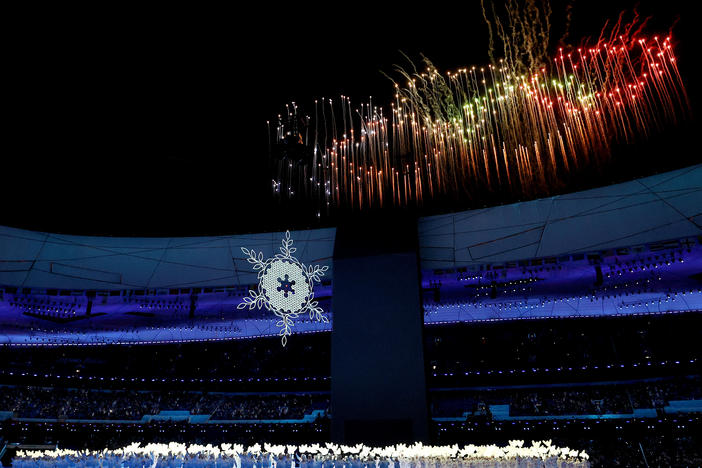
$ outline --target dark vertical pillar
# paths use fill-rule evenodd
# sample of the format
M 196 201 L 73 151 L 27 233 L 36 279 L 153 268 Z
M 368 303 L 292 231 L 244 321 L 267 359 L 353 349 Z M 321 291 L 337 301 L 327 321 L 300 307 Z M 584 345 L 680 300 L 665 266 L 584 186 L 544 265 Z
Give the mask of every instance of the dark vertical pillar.
M 602 270 L 600 265 L 598 264 L 599 265 L 595 265 L 596 278 L 595 282 L 595 286 L 601 286 L 603 283 L 603 275 Z
M 332 439 L 339 442 L 380 444 L 426 440 L 428 433 L 428 418 L 422 333 L 423 327 L 417 247 L 417 232 L 416 219 L 409 216 L 370 216 L 338 226 L 335 243 L 332 298 L 333 324 L 331 361 L 332 369 Z
M 198 297 L 196 293 L 191 293 L 190 297 L 189 316 L 190 319 L 194 319 L 196 310 L 197 304 L 197 297 Z
M 86 316 L 91 316 L 92 312 L 92 310 L 93 302 L 96 297 L 96 291 L 86 291 L 87 302 L 86 307 Z

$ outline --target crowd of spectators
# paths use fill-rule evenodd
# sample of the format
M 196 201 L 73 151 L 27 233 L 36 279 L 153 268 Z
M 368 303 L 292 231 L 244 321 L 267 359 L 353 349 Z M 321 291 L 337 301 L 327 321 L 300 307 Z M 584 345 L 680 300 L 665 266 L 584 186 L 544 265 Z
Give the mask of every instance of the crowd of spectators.
M 14 417 L 0 423 L 16 440 L 87 441 L 97 447 L 133 441 L 195 441 L 268 440 L 309 442 L 330 440 L 327 417 L 305 424 L 255 424 L 137 423 L 145 416 L 168 410 L 188 411 L 192 415 L 210 415 L 210 421 L 273 420 L 299 420 L 316 409 L 329 411 L 330 333 L 299 336 L 282 349 L 277 338 L 163 345 L 22 348 L 0 347 L 0 412 L 11 411 Z M 456 433 L 457 439 L 491 443 L 514 427 L 522 428 L 508 436 L 523 439 L 548 439 L 560 433 L 546 417 L 551 415 L 630 414 L 636 409 L 656 409 L 661 420 L 673 419 L 661 409 L 672 400 L 702 399 L 701 377 L 685 378 L 688 374 L 699 374 L 702 350 L 699 346 L 702 312 L 671 315 L 585 318 L 440 325 L 425 327 L 425 356 L 428 363 L 431 417 L 466 418 L 461 422 L 450 421 L 431 437 L 435 443 L 449 442 L 450 424 L 466 424 L 465 433 Z M 596 461 L 592 466 L 642 466 L 643 455 L 650 466 L 700 466 L 699 452 L 693 450 L 698 441 L 684 433 L 663 437 L 617 435 L 619 420 L 601 420 L 610 427 L 609 436 L 581 431 L 571 440 L 560 443 L 588 451 Z M 252 378 L 280 376 L 277 388 L 222 387 L 212 382 L 231 376 Z M 504 422 L 491 417 L 491 405 L 508 405 L 511 416 L 536 416 L 553 432 L 533 433 L 534 421 Z M 606 375 L 589 375 L 580 367 L 622 363 L 637 364 L 636 375 L 630 375 L 617 365 Z M 687 366 L 669 374 L 654 368 L 657 362 L 678 360 Z M 444 375 L 454 373 L 458 376 L 469 370 L 481 372 L 465 385 Z M 302 381 L 311 376 L 321 377 L 319 386 L 295 385 L 288 378 Z M 506 373 L 498 383 L 489 379 L 501 369 L 520 369 L 526 372 Z M 574 367 L 571 374 L 555 372 L 558 367 Z M 666 432 L 677 431 L 682 424 L 671 422 Z M 551 369 L 550 373 L 529 373 L 534 368 Z M 47 419 L 53 422 L 32 422 L 22 418 Z M 92 421 L 84 424 L 65 422 L 72 419 Z M 199 385 L 188 384 L 189 379 L 201 379 Z M 20 371 L 35 376 L 19 378 Z M 91 423 L 98 420 L 109 420 L 109 424 Z M 561 431 L 569 426 L 558 421 Z M 111 379 L 124 376 L 121 383 Z
M 276 394 L 264 395 L 196 392 L 192 391 L 153 391 L 107 390 L 14 386 L 0 386 L 0 411 L 10 411 L 18 418 L 109 420 L 141 420 L 143 415 L 155 415 L 161 411 L 174 410 L 187 411 L 192 415 L 209 414 L 213 420 L 256 420 L 301 419 L 315 409 L 327 410 L 329 405 L 329 394 Z
M 702 467 L 702 415 L 698 414 L 660 416 L 655 418 L 631 418 L 617 419 L 533 421 L 487 421 L 471 420 L 463 422 L 436 422 L 432 442 L 441 445 L 461 444 L 468 440 L 475 444 L 496 443 L 512 440 L 551 440 L 555 445 L 575 447 L 588 453 L 592 467 L 624 467 L 628 468 L 641 467 Z
M 301 395 L 288 395 L 281 397 L 272 396 L 231 399 L 220 399 L 212 417 L 216 420 L 229 420 L 262 419 L 266 420 L 279 419 L 300 419 L 317 406 L 321 406 L 326 410 L 329 405 L 329 396 L 325 395 L 320 398 L 316 398 L 309 394 Z
M 112 377 L 116 376 L 143 377 L 171 377 L 200 378 L 240 376 L 330 376 L 330 333 L 299 335 L 284 348 L 280 346 L 280 339 L 276 337 L 251 340 L 236 340 L 221 342 L 170 344 L 43 347 L 14 347 L 0 346 L 0 357 L 5 369 L 11 369 L 16 373 L 24 371 L 40 374 L 97 376 Z
M 620 364 L 631 370 L 636 364 L 638 373 L 625 378 L 640 378 L 649 367 L 679 361 L 679 366 L 693 366 L 702 361 L 698 330 L 702 329 L 702 312 L 691 312 L 683 314 L 469 323 L 428 326 L 425 331 L 426 342 L 425 351 L 431 386 L 468 386 L 457 381 L 467 373 L 480 374 L 478 378 L 467 377 L 473 381 L 496 377 L 499 369 L 512 380 L 528 378 L 534 369 L 576 369 L 605 374 L 608 365 L 621 373 Z M 59 347 L 0 347 L 0 359 L 4 364 L 0 372 L 0 383 L 14 383 L 7 373 L 13 372 L 15 377 L 22 372 L 43 376 L 83 378 L 81 385 L 85 385 L 89 376 L 106 379 L 135 378 L 141 382 L 164 378 L 209 382 L 231 378 L 255 379 L 276 378 L 328 384 L 330 373 L 330 333 L 299 335 L 283 349 L 277 337 L 265 339 L 159 345 L 122 345 Z M 295 390 L 322 390 L 316 383 L 314 388 L 295 388 Z
M 571 414 L 577 415 L 590 414 L 623 414 L 632 412 L 632 407 L 626 394 L 614 388 L 581 388 L 581 389 L 529 392 L 514 395 L 510 403 L 510 415 L 515 416 L 527 415 L 532 416 L 564 415 Z
M 429 365 L 430 377 L 444 379 L 448 376 L 461 376 L 467 371 L 485 371 L 498 369 L 567 368 L 591 368 L 598 366 L 603 369 L 608 365 L 637 364 L 641 369 L 649 363 L 657 365 L 664 361 L 680 361 L 684 363 L 702 358 L 702 349 L 699 345 L 699 331 L 702 327 L 702 312 L 692 312 L 680 314 L 614 317 L 594 317 L 571 319 L 547 319 L 539 320 L 450 324 L 427 327 L 425 333 L 425 357 Z M 485 378 L 487 372 L 481 372 L 481 378 Z
M 191 415 L 208 414 L 214 420 L 250 420 L 301 419 L 315 409 L 329 410 L 329 393 L 243 394 L 178 390 L 149 391 L 23 386 L 0 386 L 0 411 L 9 411 L 19 418 L 107 420 L 139 420 L 145 415 L 154 415 L 162 411 L 173 410 L 188 411 Z M 699 376 L 693 377 L 619 384 L 606 384 L 579 386 L 531 388 L 504 388 L 473 390 L 439 391 L 431 392 L 432 417 L 488 416 L 490 405 L 509 405 L 511 416 L 523 416 L 628 414 L 639 408 L 653 408 L 659 410 L 671 400 L 702 399 L 702 382 Z
M 621 384 L 605 384 L 581 386 L 530 388 L 506 388 L 431 392 L 432 417 L 443 417 L 482 416 L 488 414 L 490 405 L 509 405 L 510 416 L 521 416 L 632 414 L 634 409 L 647 408 L 661 410 L 671 400 L 691 400 L 702 399 L 702 381 L 699 376 L 648 381 Z
M 552 440 L 553 444 L 583 450 L 588 453 L 592 467 L 702 467 L 702 418 L 692 415 L 684 418 L 660 418 L 623 423 L 616 420 L 600 420 L 595 428 L 592 423 L 550 422 L 535 426 L 533 422 L 495 422 L 435 425 L 432 430 L 432 444 L 443 445 L 474 443 L 505 445 L 510 440 Z M 9 441 L 30 443 L 43 442 L 47 444 L 60 440 L 62 448 L 101 450 L 105 447 L 114 449 L 135 442 L 176 442 L 204 444 L 214 444 L 238 442 L 249 446 L 255 443 L 319 443 L 329 440 L 329 420 L 321 420 L 312 424 L 251 424 L 243 425 L 209 424 L 201 425 L 182 422 L 156 422 L 148 425 L 138 424 L 97 424 L 41 423 L 10 421 L 0 422 L 0 430 Z
M 104 448 L 116 449 L 136 442 L 143 443 L 166 443 L 175 442 L 191 444 L 199 444 L 242 443 L 248 445 L 267 442 L 279 444 L 298 443 L 319 443 L 330 440 L 330 421 L 328 417 L 323 417 L 309 423 L 273 423 L 269 422 L 238 424 L 218 423 L 196 424 L 185 421 L 170 421 L 156 420 L 147 424 L 139 422 L 124 422 L 100 423 L 53 421 L 47 422 L 8 420 L 0 421 L 0 434 L 14 443 L 52 445 L 57 444 L 63 448 L 100 450 Z
M 568 441 L 573 446 L 577 446 L 589 454 L 591 466 L 595 468 L 599 467 L 634 468 L 638 467 L 665 468 L 673 467 L 688 468 L 696 468 L 702 466 L 702 441 L 699 435 L 687 431 L 676 435 L 661 433 L 652 435 L 609 437 L 599 437 L 585 438 Z

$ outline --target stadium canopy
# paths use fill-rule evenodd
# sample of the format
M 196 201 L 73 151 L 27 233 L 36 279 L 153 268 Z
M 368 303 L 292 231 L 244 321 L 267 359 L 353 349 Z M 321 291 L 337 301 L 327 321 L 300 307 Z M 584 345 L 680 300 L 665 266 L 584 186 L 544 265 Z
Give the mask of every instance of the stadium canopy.
M 511 262 L 528 259 L 554 257 L 571 254 L 597 252 L 615 248 L 635 246 L 702 235 L 702 164 L 627 182 L 574 193 L 526 202 L 424 218 L 419 221 L 420 262 L 424 269 L 440 269 Z
M 418 221 L 421 266 L 424 270 L 500 263 L 578 253 L 585 253 L 702 235 L 702 164 L 621 184 L 521 203 L 423 218 Z M 86 290 L 164 289 L 248 285 L 257 283 L 255 274 L 241 252 L 241 247 L 262 251 L 265 258 L 276 255 L 284 232 L 226 236 L 171 238 L 129 238 L 78 236 L 37 232 L 0 226 L 0 285 L 9 287 Z M 335 228 L 291 232 L 297 250 L 295 254 L 302 263 L 332 266 Z M 332 278 L 332 270 L 325 278 Z
M 229 236 L 166 238 L 131 238 L 79 236 L 45 233 L 0 226 L 0 285 L 28 288 L 91 290 L 163 289 L 244 285 L 257 283 L 256 273 L 246 261 L 241 246 L 263 253 L 265 259 L 278 253 L 284 233 L 279 232 Z M 334 228 L 290 232 L 296 248 L 295 256 L 303 263 L 333 266 L 331 261 L 335 236 Z

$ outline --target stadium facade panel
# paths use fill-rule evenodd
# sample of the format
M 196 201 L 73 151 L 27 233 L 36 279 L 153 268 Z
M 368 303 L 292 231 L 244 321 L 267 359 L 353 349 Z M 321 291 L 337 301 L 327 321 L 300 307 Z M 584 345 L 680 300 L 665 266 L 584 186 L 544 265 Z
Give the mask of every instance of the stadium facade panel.
M 580 253 L 587 253 L 702 235 L 702 164 L 605 187 L 526 202 L 449 214 L 421 218 L 418 222 L 421 265 L 423 269 L 467 267 L 478 268 L 483 265 Z

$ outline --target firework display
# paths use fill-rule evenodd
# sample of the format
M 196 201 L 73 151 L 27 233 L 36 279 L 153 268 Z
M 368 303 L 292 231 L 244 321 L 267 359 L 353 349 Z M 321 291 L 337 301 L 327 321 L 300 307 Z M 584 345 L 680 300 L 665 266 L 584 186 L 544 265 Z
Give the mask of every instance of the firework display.
M 371 101 L 355 107 L 348 98 L 315 100 L 313 113 L 304 113 L 293 103 L 271 128 L 271 152 L 275 166 L 274 193 L 287 197 L 318 200 L 321 212 L 340 206 L 359 210 L 374 207 L 422 205 L 433 199 L 475 199 L 481 194 L 499 191 L 517 197 L 547 195 L 563 184 L 569 175 L 585 168 L 602 167 L 611 158 L 613 145 L 638 141 L 686 117 L 689 107 L 670 37 L 644 36 L 640 23 L 619 23 L 591 44 L 558 51 L 550 63 L 524 74 L 517 73 L 518 67 L 505 60 L 483 67 L 465 68 L 442 74 L 426 59 L 423 71 L 398 69 L 395 98 L 388 112 Z

